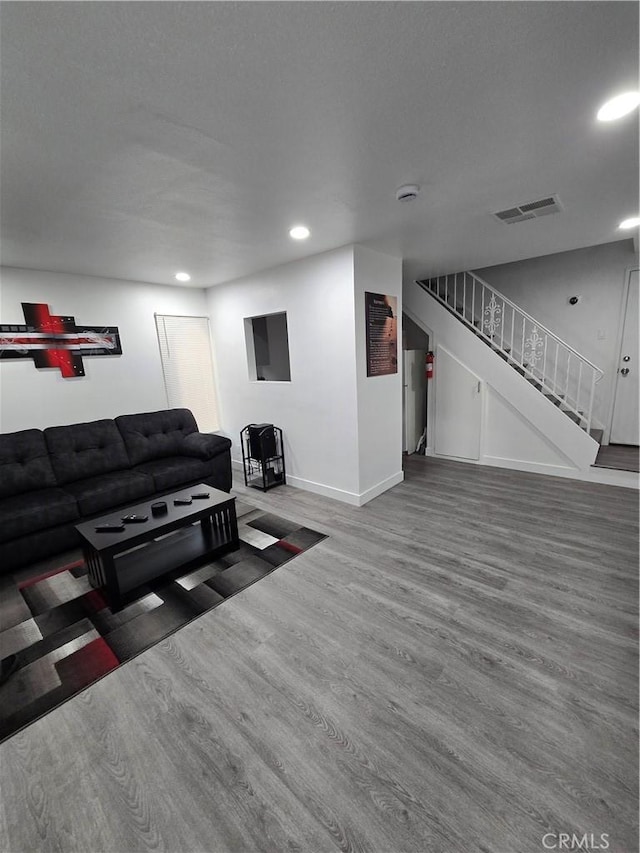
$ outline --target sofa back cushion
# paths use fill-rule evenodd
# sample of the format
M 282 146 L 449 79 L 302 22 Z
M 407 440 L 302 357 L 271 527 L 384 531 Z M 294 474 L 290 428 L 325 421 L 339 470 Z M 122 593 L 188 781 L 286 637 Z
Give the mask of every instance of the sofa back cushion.
M 132 465 L 170 456 L 183 455 L 183 441 L 186 436 L 198 431 L 197 422 L 189 409 L 172 409 L 156 412 L 122 416 L 116 418 L 116 423 L 124 440 Z
M 40 430 L 32 429 L 0 435 L 0 499 L 32 491 L 56 486 L 56 481 L 43 434 Z
M 60 485 L 131 467 L 123 440 L 113 420 L 100 420 L 92 422 L 44 429 L 44 434 L 55 476 Z

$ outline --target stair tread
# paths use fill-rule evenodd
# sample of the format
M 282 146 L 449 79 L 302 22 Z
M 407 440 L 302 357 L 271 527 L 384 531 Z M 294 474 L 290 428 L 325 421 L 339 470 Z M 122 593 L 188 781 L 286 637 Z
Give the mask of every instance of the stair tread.
M 554 395 L 549 393 L 544 393 L 544 396 L 549 400 L 555 404 L 553 405 L 559 406 L 562 404 L 562 400 Z

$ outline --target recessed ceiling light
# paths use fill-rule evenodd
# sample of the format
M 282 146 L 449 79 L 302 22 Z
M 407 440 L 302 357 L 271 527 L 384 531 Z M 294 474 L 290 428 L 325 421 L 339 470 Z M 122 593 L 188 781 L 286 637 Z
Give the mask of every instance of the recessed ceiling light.
M 176 281 L 177 280 L 183 282 L 187 282 L 191 280 L 191 276 L 188 273 L 184 272 L 179 272 L 175 274 Z
M 306 226 L 302 225 L 298 225 L 290 228 L 289 234 L 292 239 L 298 240 L 302 240 L 307 239 L 310 235 L 310 230 Z
M 600 109 L 597 114 L 597 119 L 601 121 L 611 121 L 620 118 L 629 113 L 640 104 L 640 92 L 635 91 L 631 91 L 619 95 L 606 102 Z
M 635 228 L 640 226 L 640 217 L 631 217 L 621 222 L 618 227 L 619 229 L 623 229 L 625 230 Z

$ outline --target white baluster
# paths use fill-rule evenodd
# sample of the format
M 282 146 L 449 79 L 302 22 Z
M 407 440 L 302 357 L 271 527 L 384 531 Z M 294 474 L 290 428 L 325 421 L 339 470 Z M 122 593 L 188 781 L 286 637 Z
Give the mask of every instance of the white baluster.
M 594 399 L 596 376 L 595 370 L 592 370 L 592 376 L 590 393 L 588 410 L 587 419 L 587 432 L 591 431 L 590 430 L 592 417 L 592 412 Z
M 511 344 L 510 342 L 511 354 L 512 359 L 514 356 L 514 342 L 515 320 L 515 309 L 512 305 L 512 316 L 511 339 Z
M 464 318 L 467 319 L 466 316 L 466 281 L 467 275 L 465 271 L 463 274 L 463 300 L 462 313 Z
M 476 282 L 475 278 L 472 278 L 472 324 L 475 328 L 475 298 Z
M 582 378 L 583 363 L 581 361 L 579 362 L 578 381 L 576 397 L 576 409 L 580 411 L 580 394 Z

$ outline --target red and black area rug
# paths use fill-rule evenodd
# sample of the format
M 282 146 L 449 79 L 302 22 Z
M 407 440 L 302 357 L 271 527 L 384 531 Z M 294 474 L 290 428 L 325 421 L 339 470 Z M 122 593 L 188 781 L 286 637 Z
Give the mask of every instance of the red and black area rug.
M 237 502 L 240 549 L 187 573 L 174 572 L 140 589 L 138 599 L 117 613 L 111 613 L 100 590 L 91 589 L 84 564 L 81 560 L 18 583 L 3 577 L 3 592 L 0 607 L 0 657 L 17 654 L 18 669 L 0 688 L 0 741 L 5 739 L 145 650 L 327 537 L 323 534 Z

